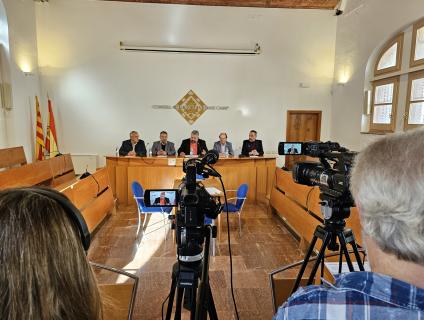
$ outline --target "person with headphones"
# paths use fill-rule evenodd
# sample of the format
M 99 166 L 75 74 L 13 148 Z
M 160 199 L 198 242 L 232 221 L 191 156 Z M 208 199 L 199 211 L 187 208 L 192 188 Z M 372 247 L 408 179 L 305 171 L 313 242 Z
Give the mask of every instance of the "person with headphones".
M 34 187 L 0 191 L 0 318 L 9 320 L 28 319 L 61 319 L 102 320 L 103 316 L 101 298 L 93 272 L 86 256 L 90 243 L 90 234 L 81 213 L 64 195 L 54 190 Z

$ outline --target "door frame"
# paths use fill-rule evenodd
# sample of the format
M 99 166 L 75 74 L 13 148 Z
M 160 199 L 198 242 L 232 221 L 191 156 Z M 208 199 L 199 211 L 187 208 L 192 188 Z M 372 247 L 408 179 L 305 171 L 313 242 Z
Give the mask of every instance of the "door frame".
M 287 121 L 286 126 L 286 141 L 289 134 L 289 130 L 291 123 L 291 115 L 297 113 L 307 114 L 311 114 L 318 115 L 317 137 L 317 140 L 320 140 L 321 134 L 321 127 L 322 115 L 322 111 L 318 110 L 288 110 L 287 113 L 286 117 Z

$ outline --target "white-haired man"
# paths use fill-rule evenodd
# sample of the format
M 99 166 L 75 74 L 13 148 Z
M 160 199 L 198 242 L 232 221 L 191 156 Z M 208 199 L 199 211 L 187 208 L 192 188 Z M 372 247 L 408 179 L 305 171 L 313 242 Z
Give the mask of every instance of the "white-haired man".
M 351 189 L 359 210 L 363 235 L 372 272 L 354 272 L 336 276 L 336 285 L 311 286 L 297 290 L 277 312 L 275 319 L 385 319 L 424 319 L 424 130 L 418 130 L 404 134 L 390 135 L 370 145 L 356 157 L 351 179 Z

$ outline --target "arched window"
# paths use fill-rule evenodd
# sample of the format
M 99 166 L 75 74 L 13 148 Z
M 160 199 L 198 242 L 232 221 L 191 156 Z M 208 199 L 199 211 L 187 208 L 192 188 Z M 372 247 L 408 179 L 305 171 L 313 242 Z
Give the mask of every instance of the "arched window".
M 392 72 L 399 71 L 401 68 L 404 34 L 402 33 L 387 43 L 382 49 L 378 57 L 377 62 L 375 66 L 375 76 L 380 75 Z
M 379 50 L 371 56 L 367 67 L 366 78 L 364 107 L 361 125 L 363 133 L 372 133 L 381 134 L 402 130 L 401 126 L 395 126 L 403 123 L 403 130 L 407 130 L 422 126 L 424 126 L 424 18 L 422 18 L 404 29 L 388 42 Z M 399 103 L 399 92 L 406 96 L 406 104 Z M 411 42 L 403 46 L 404 38 Z
M 412 43 L 411 57 L 410 66 L 413 67 L 417 66 L 422 65 L 424 64 L 424 19 L 423 19 L 415 23 L 413 28 Z

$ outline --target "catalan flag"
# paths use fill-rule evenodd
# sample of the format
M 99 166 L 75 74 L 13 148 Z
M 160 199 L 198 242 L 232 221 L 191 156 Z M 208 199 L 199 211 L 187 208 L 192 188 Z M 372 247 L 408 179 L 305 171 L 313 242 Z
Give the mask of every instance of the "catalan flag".
M 38 97 L 37 96 L 35 97 L 36 101 L 36 131 L 35 152 L 35 159 L 38 160 L 43 160 L 44 158 L 44 134 L 42 125 L 42 121 Z
M 49 119 L 47 128 L 46 141 L 45 145 L 47 153 L 50 155 L 50 158 L 54 157 L 59 154 L 58 146 L 57 141 L 57 135 L 55 125 L 54 115 L 53 113 L 51 100 L 48 97 L 48 105 Z

